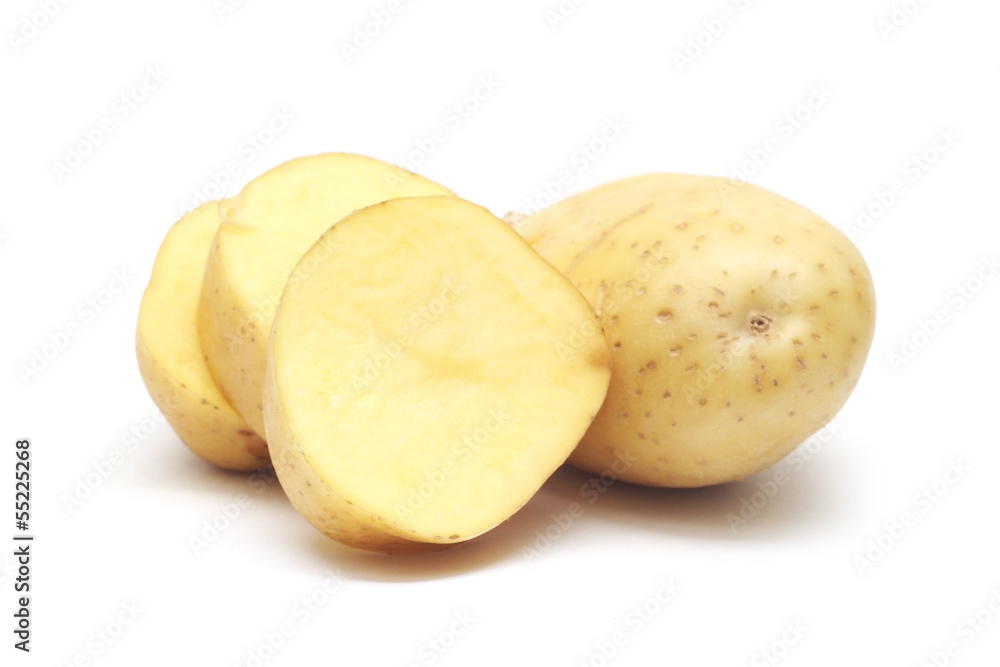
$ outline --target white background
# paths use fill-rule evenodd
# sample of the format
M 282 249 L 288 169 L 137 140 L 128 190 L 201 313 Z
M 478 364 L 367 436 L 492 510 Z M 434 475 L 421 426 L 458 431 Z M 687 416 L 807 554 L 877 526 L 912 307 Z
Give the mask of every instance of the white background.
M 987 0 L 907 3 L 889 33 L 890 0 L 673 2 L 590 0 L 556 23 L 549 2 L 403 2 L 390 24 L 348 61 L 343 49 L 387 2 L 247 1 L 222 14 L 211 0 L 146 3 L 106 0 L 65 3 L 47 20 L 34 0 L 6 0 L 1 13 L 0 269 L 3 288 L 3 542 L 13 533 L 13 442 L 20 436 L 33 441 L 33 652 L 13 650 L 13 546 L 0 549 L 2 664 L 252 665 L 262 646 L 265 665 L 769 665 L 924 664 L 954 640 L 953 657 L 937 655 L 938 664 L 994 665 L 1000 652 L 1000 561 L 996 357 L 1000 283 L 984 263 L 998 253 L 999 5 Z M 417 170 L 499 214 L 528 207 L 564 169 L 572 176 L 563 196 L 615 178 L 657 170 L 743 176 L 813 209 L 843 229 L 857 223 L 859 206 L 877 214 L 853 233 L 875 276 L 880 315 L 865 375 L 832 429 L 774 469 L 726 487 L 684 492 L 615 485 L 564 530 L 552 519 L 580 497 L 587 475 L 562 469 L 521 513 L 486 537 L 443 554 L 389 558 L 350 550 L 323 537 L 294 512 L 275 483 L 258 493 L 247 476 L 216 471 L 189 454 L 168 426 L 159 426 L 136 369 L 133 341 L 137 309 L 158 244 L 184 207 L 233 159 L 240 170 L 220 195 L 287 159 L 324 151 L 360 152 L 398 164 L 441 128 L 446 140 L 412 162 Z M 36 377 L 23 379 L 18 369 L 71 322 L 81 329 Z M 243 492 L 251 502 L 197 555 L 189 542 Z M 68 174 L 54 167 L 107 117 L 113 130 Z M 245 142 L 265 128 L 277 108 L 295 118 L 252 158 Z M 79 304 L 102 295 L 117 270 L 128 283 L 98 314 Z M 577 151 L 600 136 L 608 121 L 624 127 L 590 159 Z M 771 498 L 757 495 L 779 468 L 791 477 Z M 555 539 L 532 560 L 522 549 L 546 531 Z M 65 503 L 89 478 L 100 483 L 79 506 Z M 745 525 L 730 526 L 745 501 L 762 505 Z M 293 631 L 275 653 L 264 642 L 284 624 Z M 681 589 L 669 602 L 656 601 L 661 579 Z M 623 642 L 609 661 L 600 652 L 618 631 Z M 479 92 L 466 119 L 449 110 Z M 124 118 L 123 93 L 136 101 Z M 307 615 L 302 598 L 318 601 Z

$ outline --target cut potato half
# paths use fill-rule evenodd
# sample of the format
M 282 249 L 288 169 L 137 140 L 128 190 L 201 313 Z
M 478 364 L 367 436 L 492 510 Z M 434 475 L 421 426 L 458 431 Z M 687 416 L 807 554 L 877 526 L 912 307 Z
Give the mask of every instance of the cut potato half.
M 424 178 L 372 158 L 348 154 L 324 154 L 293 159 L 269 171 L 248 184 L 238 195 L 219 204 L 222 223 L 214 240 L 207 263 L 199 311 L 200 340 L 211 372 L 224 395 L 257 433 L 263 436 L 262 398 L 268 338 L 277 302 L 286 281 L 303 277 L 291 275 L 294 265 L 324 231 L 355 210 L 396 197 L 452 194 L 449 190 Z
M 214 464 L 227 469 L 247 471 L 269 466 L 267 446 L 228 403 L 214 382 L 205 363 L 198 337 L 196 317 L 203 271 L 211 242 L 219 226 L 216 202 L 210 202 L 187 214 L 170 229 L 157 254 L 150 281 L 141 301 L 136 338 L 136 349 L 140 373 L 152 398 L 183 442 L 197 455 Z
M 484 209 L 451 196 L 391 200 L 359 211 L 331 228 L 302 258 L 295 269 L 305 277 L 286 286 L 273 327 L 264 405 L 267 431 L 277 474 L 293 504 L 315 527 L 336 540 L 363 549 L 393 552 L 464 541 L 491 529 L 515 513 L 569 456 L 601 406 L 610 378 L 610 355 L 592 310 L 576 289 L 500 220 Z

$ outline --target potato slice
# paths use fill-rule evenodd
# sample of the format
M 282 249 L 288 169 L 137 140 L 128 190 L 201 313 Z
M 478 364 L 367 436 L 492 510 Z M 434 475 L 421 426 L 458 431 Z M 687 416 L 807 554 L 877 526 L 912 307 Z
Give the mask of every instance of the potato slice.
M 841 232 L 808 209 L 756 186 L 701 176 L 653 174 L 610 183 L 562 201 L 518 225 L 526 239 L 576 285 L 595 308 L 612 349 L 614 369 L 607 401 L 569 463 L 594 473 L 613 469 L 621 479 L 646 485 L 692 487 L 740 479 L 778 461 L 834 416 L 850 395 L 862 371 L 874 332 L 875 300 L 871 277 L 861 254 Z M 623 469 L 616 455 L 635 460 Z
M 426 179 L 369 157 L 345 154 L 324 154 L 295 159 L 276 167 L 249 183 L 238 195 L 223 202 L 220 209 L 223 220 L 209 254 L 199 310 L 200 339 L 212 376 L 236 410 L 259 435 L 264 435 L 262 399 L 267 353 L 267 341 L 279 296 L 297 261 L 328 228 L 354 210 L 395 197 L 452 194 L 449 190 Z
M 295 507 L 318 529 L 338 541 L 365 549 L 392 552 L 469 540 L 513 515 L 570 454 L 602 404 L 610 375 L 610 354 L 592 311 L 578 291 L 500 220 L 479 207 L 451 196 L 394 200 L 369 207 L 336 224 L 299 262 L 297 268 L 309 277 L 286 286 L 274 323 L 265 396 L 265 418 L 277 475 Z
M 225 399 L 210 376 L 199 344 L 196 319 L 202 276 L 210 245 L 219 225 L 218 202 L 209 202 L 187 214 L 170 229 L 157 254 L 150 281 L 141 301 L 136 338 L 136 349 L 140 373 L 152 398 L 181 439 L 195 454 L 216 465 L 233 470 L 247 471 L 269 466 L 269 458 L 266 443 L 256 435 Z

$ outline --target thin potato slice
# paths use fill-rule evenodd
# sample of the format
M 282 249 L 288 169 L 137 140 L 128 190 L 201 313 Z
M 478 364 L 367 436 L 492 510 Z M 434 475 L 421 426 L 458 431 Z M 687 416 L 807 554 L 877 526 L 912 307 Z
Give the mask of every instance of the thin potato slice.
M 302 279 L 291 271 L 304 252 L 333 224 L 356 209 L 397 197 L 452 194 L 449 190 L 428 180 L 372 158 L 347 154 L 324 154 L 293 159 L 269 171 L 248 184 L 238 195 L 221 203 L 222 224 L 213 243 L 206 268 L 199 311 L 200 340 L 211 372 L 224 395 L 257 433 L 263 436 L 262 398 L 267 359 L 267 341 L 278 299 L 286 281 Z
M 247 471 L 269 466 L 268 447 L 226 401 L 210 375 L 199 344 L 196 315 L 203 271 L 211 242 L 219 226 L 218 202 L 210 202 L 187 214 L 170 229 L 156 257 L 150 282 L 142 298 L 136 336 L 136 349 L 140 373 L 152 398 L 183 442 L 196 454 L 215 465 L 234 470 Z
M 609 352 L 592 311 L 580 294 L 506 225 L 484 209 L 451 196 L 392 200 L 357 212 L 330 229 L 297 264 L 309 277 L 286 286 L 273 327 L 265 396 L 265 419 L 277 475 L 295 507 L 316 527 L 335 540 L 364 549 L 392 552 L 465 541 L 489 530 L 516 512 L 572 451 L 602 404 L 610 377 Z

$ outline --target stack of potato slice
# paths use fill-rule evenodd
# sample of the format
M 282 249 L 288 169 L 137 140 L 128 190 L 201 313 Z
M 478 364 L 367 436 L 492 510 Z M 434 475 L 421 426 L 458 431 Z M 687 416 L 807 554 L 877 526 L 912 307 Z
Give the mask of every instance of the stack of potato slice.
M 383 552 L 413 551 L 470 540 L 511 517 L 566 460 L 586 471 L 655 486 L 699 486 L 740 479 L 779 460 L 840 410 L 859 378 L 874 331 L 874 294 L 865 261 L 841 233 L 807 209 L 753 186 L 705 177 L 660 174 L 619 181 L 571 198 L 513 226 L 435 183 L 369 157 L 327 153 L 292 160 L 254 179 L 234 198 L 203 205 L 174 224 L 161 248 L 141 307 L 137 337 L 139 367 L 150 394 L 188 447 L 211 464 L 245 471 L 272 464 L 293 505 L 319 530 L 348 545 Z

